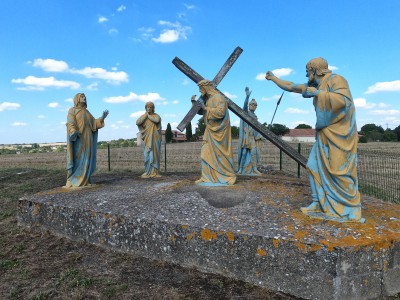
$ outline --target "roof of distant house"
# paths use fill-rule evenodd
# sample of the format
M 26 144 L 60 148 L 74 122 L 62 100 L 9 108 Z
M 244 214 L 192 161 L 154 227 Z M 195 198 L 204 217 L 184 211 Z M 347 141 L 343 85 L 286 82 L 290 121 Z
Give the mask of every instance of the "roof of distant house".
M 315 137 L 315 129 L 291 129 L 289 130 L 291 131 L 283 136 L 292 137 Z

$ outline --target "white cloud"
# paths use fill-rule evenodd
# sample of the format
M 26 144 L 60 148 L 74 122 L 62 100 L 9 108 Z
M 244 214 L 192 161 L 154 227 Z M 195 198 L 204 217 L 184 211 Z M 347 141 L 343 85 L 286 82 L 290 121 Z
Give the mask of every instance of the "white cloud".
M 304 124 L 312 126 L 312 125 L 307 122 L 309 121 L 296 121 L 291 123 L 292 127 L 290 128 L 294 128 L 301 124 Z
M 135 112 L 129 115 L 131 116 L 128 117 L 134 118 L 138 118 L 146 112 L 144 111 L 138 111 L 136 112 Z
M 65 88 L 78 89 L 80 86 L 80 84 L 76 82 L 72 81 L 60 80 L 55 79 L 54 76 L 41 78 L 33 76 L 27 76 L 26 78 L 22 79 L 12 79 L 11 82 L 13 83 L 26 85 L 28 87 L 21 88 L 19 89 L 26 90 L 43 90 L 46 88 L 50 87 L 61 88 Z
M 108 21 L 108 18 L 104 17 L 105 16 L 101 16 L 98 18 L 98 22 L 101 23 L 103 23 Z
M 46 118 L 45 117 L 44 115 L 38 115 L 37 118 L 42 119 Z
M 146 95 L 138 95 L 132 92 L 127 96 L 119 96 L 104 98 L 104 102 L 111 103 L 124 103 L 138 101 L 145 102 L 152 101 L 152 102 L 165 100 L 165 98 L 163 98 L 157 93 L 152 93 L 150 92 Z
M 371 103 L 367 103 L 367 100 L 364 98 L 357 98 L 353 100 L 354 103 L 356 108 L 360 108 L 371 109 L 375 107 L 384 108 L 391 106 L 382 102 L 378 103 L 379 104 Z
M 52 108 L 56 108 L 59 107 L 59 103 L 55 102 L 52 102 L 48 104 L 48 107 Z
M 275 76 L 280 77 L 286 76 L 292 74 L 294 70 L 290 68 L 279 68 L 281 69 L 276 69 L 272 71 L 272 72 Z M 256 75 L 256 80 L 266 80 L 265 78 L 266 72 L 264 73 L 260 73 Z
M 173 102 L 172 100 L 172 104 L 179 104 L 179 101 L 178 100 L 174 100 Z
M 87 78 L 96 78 L 105 80 L 109 83 L 118 84 L 122 82 L 128 82 L 128 76 L 126 72 L 122 71 L 116 71 L 118 72 L 113 71 L 111 72 L 99 67 L 94 68 L 90 67 L 86 67 L 83 69 L 78 70 L 74 69 L 71 69 L 70 72 L 75 74 L 79 74 L 84 76 Z
M 66 121 L 61 121 L 60 124 L 62 125 L 66 125 Z
M 34 67 L 38 67 L 48 72 L 66 72 L 69 68 L 68 64 L 66 62 L 52 59 L 43 59 L 39 58 L 34 60 L 33 65 Z
M 302 110 L 297 108 L 292 108 L 290 107 L 285 110 L 286 113 L 297 114 L 307 114 L 310 112 L 306 110 Z
M 239 97 L 235 96 L 237 95 L 231 94 L 228 92 L 223 92 L 224 95 L 230 99 L 236 99 Z
M 87 90 L 96 91 L 98 90 L 98 84 L 99 83 L 95 82 L 91 84 L 86 87 Z
M 113 28 L 108 31 L 108 32 L 110 35 L 114 35 L 119 33 L 119 31 L 115 28 Z
M 328 65 L 328 69 L 332 70 L 333 71 L 340 69 L 339 68 L 335 66 L 331 65 Z
M 192 4 L 183 3 L 183 4 L 186 8 L 187 10 L 191 10 L 196 8 L 196 6 Z
M 376 115 L 381 115 L 385 116 L 392 115 L 396 115 L 400 114 L 400 110 L 397 110 L 394 109 L 390 110 L 377 110 L 371 111 L 371 114 Z
M 140 32 L 141 39 L 133 39 L 136 41 L 147 40 L 153 37 L 153 32 L 156 30 L 153 28 L 146 28 L 142 27 L 137 30 Z
M 278 101 L 281 95 L 275 95 L 271 97 L 263 97 L 262 96 L 261 101 L 271 102 L 269 101 Z
M 120 6 L 119 6 L 117 10 L 118 12 L 122 12 L 122 11 L 126 10 L 126 6 L 122 5 Z
M 163 117 L 170 118 L 176 118 L 177 116 L 177 114 L 163 114 Z
M 16 122 L 12 123 L 12 126 L 18 127 L 19 126 L 26 126 L 29 124 L 22 122 Z
M 188 78 L 184 78 L 182 82 L 182 85 L 188 85 L 190 82 Z
M 1 102 L 0 105 L 0 113 L 1 111 L 10 110 L 16 110 L 22 106 L 18 103 L 10 102 Z
M 381 92 L 391 92 L 400 91 L 400 80 L 394 80 L 396 81 L 386 82 L 378 82 L 369 87 L 365 93 L 366 94 L 371 94 Z
M 114 84 L 118 84 L 124 82 L 128 82 L 128 76 L 126 72 L 122 71 L 116 71 L 116 67 L 113 67 L 113 71 L 108 71 L 102 68 L 98 67 L 86 67 L 82 69 L 78 69 L 70 68 L 66 62 L 52 59 L 35 59 L 32 66 L 38 67 L 45 71 L 50 72 L 59 72 L 77 74 L 82 75 L 87 78 L 95 78 L 105 80 L 109 83 Z
M 271 72 L 273 72 L 275 76 L 280 77 L 286 76 L 292 74 L 294 70 L 290 68 L 279 68 L 281 69 L 276 69 Z
M 178 22 L 174 23 L 167 21 L 159 20 L 158 24 L 167 28 L 162 30 L 160 34 L 157 38 L 152 38 L 153 41 L 159 43 L 170 43 L 175 42 L 181 39 L 187 39 L 187 34 L 191 31 L 191 27 L 187 26 L 183 26 Z
M 157 38 L 153 38 L 151 39 L 155 42 L 162 43 L 170 43 L 175 42 L 179 39 L 180 35 L 178 31 L 173 29 L 166 29 L 168 30 L 163 30 Z
M 63 101 L 70 103 L 73 103 L 73 98 L 68 98 Z
M 256 80 L 266 80 L 265 77 L 266 73 L 260 73 L 256 75 Z

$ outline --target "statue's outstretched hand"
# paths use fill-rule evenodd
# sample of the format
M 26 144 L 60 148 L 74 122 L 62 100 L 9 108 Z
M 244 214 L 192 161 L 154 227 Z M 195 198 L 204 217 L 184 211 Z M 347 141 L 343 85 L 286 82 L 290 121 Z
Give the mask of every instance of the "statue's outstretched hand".
M 247 86 L 245 89 L 246 95 L 247 97 L 250 96 L 251 92 Z
M 109 112 L 110 111 L 107 110 L 103 111 L 102 119 L 104 120 L 107 116 L 108 116 Z
M 267 80 L 272 80 L 272 76 L 273 78 L 275 76 L 272 71 L 267 71 L 265 77 Z

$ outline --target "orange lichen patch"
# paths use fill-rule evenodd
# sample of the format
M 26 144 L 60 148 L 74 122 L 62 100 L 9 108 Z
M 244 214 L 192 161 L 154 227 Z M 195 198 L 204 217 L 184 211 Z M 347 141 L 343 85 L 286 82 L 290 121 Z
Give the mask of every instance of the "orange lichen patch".
M 93 216 L 91 217 L 96 217 L 97 216 L 97 212 L 96 211 L 92 211 L 91 215 Z
M 171 235 L 169 239 L 170 239 L 174 244 L 177 238 L 176 237 L 176 236 L 172 235 L 172 237 Z
M 198 233 L 194 232 L 190 234 L 187 234 L 187 240 L 190 241 L 191 239 L 196 237 L 198 235 L 196 234 Z
M 189 226 L 184 224 L 180 226 L 183 228 L 181 229 L 187 229 L 188 227 Z
M 217 239 L 217 235 L 216 232 L 214 232 L 210 230 L 207 228 L 206 228 L 201 231 L 201 235 L 204 240 L 209 241 L 216 239 Z
M 260 256 L 265 256 L 267 253 L 264 249 L 260 248 L 257 249 L 257 254 Z
M 108 213 L 104 213 L 103 215 L 105 219 L 113 218 L 112 217 L 112 215 Z
M 219 235 L 224 235 L 225 233 L 225 231 L 224 230 L 220 230 L 219 233 Z
M 235 237 L 234 239 L 234 233 L 229 231 L 229 232 L 226 233 L 227 239 L 230 241 L 234 241 Z
M 275 248 L 278 248 L 279 247 L 279 243 L 278 239 L 273 239 L 273 244 Z
M 34 203 L 34 207 L 32 212 L 33 216 L 35 216 L 39 215 L 40 210 L 41 206 L 39 203 Z

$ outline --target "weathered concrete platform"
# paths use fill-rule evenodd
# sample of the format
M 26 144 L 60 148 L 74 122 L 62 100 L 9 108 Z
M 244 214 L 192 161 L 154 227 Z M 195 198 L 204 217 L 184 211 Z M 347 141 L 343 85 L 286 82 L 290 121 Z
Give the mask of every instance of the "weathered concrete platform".
M 290 178 L 264 175 L 260 178 L 240 177 L 236 186 L 227 188 L 211 188 L 194 186 L 193 182 L 197 177 L 171 176 L 150 180 L 135 178 L 98 177 L 96 186 L 72 191 L 59 188 L 20 199 L 18 221 L 22 225 L 45 230 L 77 240 L 84 240 L 97 245 L 190 267 L 239 279 L 271 289 L 310 299 L 371 299 L 400 293 L 400 206 L 365 197 L 363 200 L 365 223 L 339 223 L 308 218 L 299 211 L 310 202 L 309 189 L 306 183 Z

